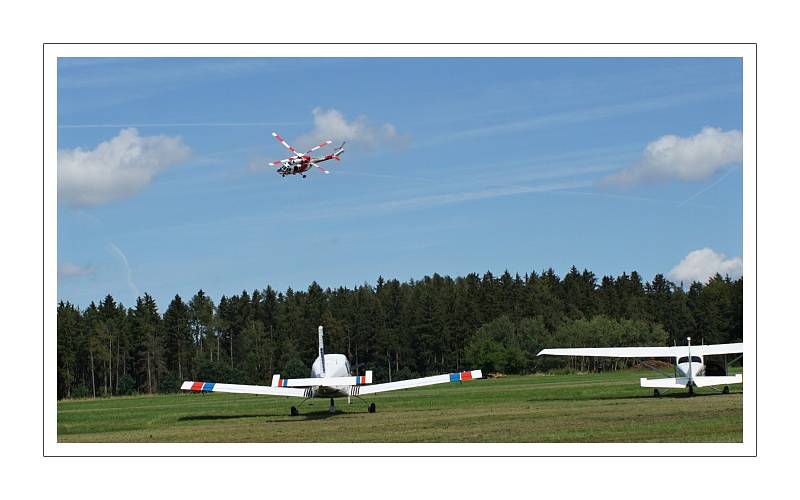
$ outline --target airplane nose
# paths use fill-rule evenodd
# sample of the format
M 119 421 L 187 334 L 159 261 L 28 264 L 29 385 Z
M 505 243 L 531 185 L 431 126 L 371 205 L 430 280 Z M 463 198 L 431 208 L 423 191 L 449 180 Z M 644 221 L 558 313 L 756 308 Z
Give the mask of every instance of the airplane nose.
M 704 363 L 694 362 L 692 363 L 681 363 L 677 365 L 678 370 L 680 371 L 683 376 L 688 376 L 691 368 L 691 374 L 693 377 L 699 375 L 704 369 Z

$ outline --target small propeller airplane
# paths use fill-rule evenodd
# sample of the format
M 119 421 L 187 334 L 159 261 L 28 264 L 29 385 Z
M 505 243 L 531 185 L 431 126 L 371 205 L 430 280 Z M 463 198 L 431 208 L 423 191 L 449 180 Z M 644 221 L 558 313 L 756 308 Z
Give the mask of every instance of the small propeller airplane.
M 333 159 L 340 161 L 340 156 L 344 151 L 344 143 L 332 154 L 319 157 L 313 157 L 309 154 L 327 145 L 331 144 L 332 141 L 328 140 L 310 149 L 301 155 L 280 136 L 274 132 L 271 134 L 285 147 L 294 155 L 268 164 L 272 166 L 279 166 L 276 172 L 282 176 L 301 174 L 304 179 L 306 177 L 306 173 L 312 166 L 317 168 L 326 174 L 331 173 L 319 165 L 319 163 Z
M 659 389 L 667 390 L 688 388 L 689 394 L 693 394 L 695 388 L 710 387 L 724 385 L 722 392 L 727 394 L 729 390 L 728 384 L 740 384 L 744 382 L 741 374 L 727 376 L 727 368 L 734 362 L 742 357 L 743 349 L 743 343 L 738 343 L 707 345 L 691 345 L 691 338 L 687 336 L 687 345 L 683 346 L 661 347 L 623 347 L 601 348 L 566 348 L 544 349 L 537 355 L 558 355 L 598 357 L 648 358 L 667 357 L 675 359 L 675 377 L 670 377 L 654 379 L 640 378 L 641 387 L 654 388 L 654 396 L 659 397 L 661 393 Z M 704 359 L 704 355 L 741 354 L 726 364 L 726 376 L 705 376 L 706 366 Z
M 360 399 L 364 395 L 452 382 L 460 382 L 482 378 L 481 370 L 465 371 L 406 380 L 372 385 L 372 371 L 366 371 L 365 375 L 352 376 L 349 363 L 344 354 L 324 354 L 323 327 L 318 326 L 319 354 L 312 366 L 310 378 L 282 379 L 278 373 L 273 376 L 271 386 L 226 384 L 210 382 L 184 381 L 181 390 L 200 392 L 217 392 L 282 396 L 304 398 L 298 406 L 307 400 L 315 397 L 330 398 L 329 414 L 335 413 L 334 398 L 348 397 L 348 405 L 353 397 Z M 297 407 L 293 405 L 290 410 L 291 417 L 299 415 Z M 368 413 L 375 413 L 376 407 L 374 402 L 368 405 Z

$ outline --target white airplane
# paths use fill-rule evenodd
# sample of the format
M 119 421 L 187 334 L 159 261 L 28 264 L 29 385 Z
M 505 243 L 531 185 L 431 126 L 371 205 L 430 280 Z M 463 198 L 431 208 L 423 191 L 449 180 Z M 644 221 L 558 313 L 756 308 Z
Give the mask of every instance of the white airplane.
M 659 389 L 677 389 L 688 388 L 689 394 L 693 393 L 695 387 L 699 388 L 723 385 L 723 393 L 729 393 L 728 384 L 741 384 L 743 379 L 741 374 L 720 376 L 705 376 L 706 366 L 704 362 L 704 356 L 726 354 L 741 354 L 726 365 L 726 373 L 729 365 L 740 358 L 743 351 L 743 344 L 739 343 L 691 346 L 691 337 L 687 337 L 687 346 L 657 347 L 624 347 L 602 348 L 567 348 L 545 349 L 540 351 L 538 355 L 561 355 L 595 357 L 653 358 L 658 357 L 670 357 L 675 359 L 675 377 L 660 378 L 656 379 L 640 378 L 641 387 L 654 388 L 654 396 L 661 396 Z
M 350 398 L 390 391 L 453 382 L 459 382 L 482 378 L 481 370 L 465 371 L 386 383 L 372 385 L 372 372 L 367 370 L 365 375 L 352 376 L 349 363 L 344 354 L 324 354 L 323 327 L 319 326 L 318 330 L 319 340 L 319 355 L 313 363 L 310 378 L 282 379 L 279 374 L 274 375 L 270 386 L 226 384 L 210 382 L 184 381 L 180 389 L 198 392 L 218 392 L 283 396 L 302 398 L 301 405 L 305 400 L 317 397 L 330 398 L 329 413 L 335 413 L 334 398 L 347 397 L 350 404 Z M 294 417 L 299 414 L 297 407 L 292 406 L 290 413 Z M 375 403 L 371 403 L 368 408 L 369 413 L 374 413 L 376 409 Z

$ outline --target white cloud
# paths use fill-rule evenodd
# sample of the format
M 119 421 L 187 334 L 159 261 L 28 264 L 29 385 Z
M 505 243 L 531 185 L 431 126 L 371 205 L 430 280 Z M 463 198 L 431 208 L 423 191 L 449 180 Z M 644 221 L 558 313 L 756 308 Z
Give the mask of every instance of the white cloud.
M 713 249 L 707 247 L 699 250 L 692 251 L 668 273 L 668 278 L 675 282 L 682 282 L 687 285 L 695 281 L 706 283 L 708 279 L 718 273 L 723 277 L 727 275 L 732 279 L 737 279 L 742 276 L 743 263 L 741 257 L 735 257 L 728 259 L 724 254 L 715 252 Z
M 340 111 L 333 109 L 326 110 L 321 108 L 315 108 L 312 112 L 314 119 L 314 128 L 308 133 L 304 134 L 296 139 L 294 146 L 298 148 L 309 148 L 326 140 L 331 140 L 335 143 L 340 143 L 345 141 L 349 143 L 357 143 L 362 149 L 377 149 L 389 147 L 398 148 L 407 146 L 410 139 L 407 135 L 399 134 L 394 125 L 387 123 L 380 125 L 369 123 L 365 116 L 359 116 L 349 122 Z
M 743 149 L 742 133 L 737 130 L 723 131 L 719 128 L 705 127 L 698 134 L 688 137 L 681 137 L 674 135 L 666 135 L 648 144 L 645 149 L 641 158 L 637 163 L 604 179 L 604 184 L 632 184 L 656 180 L 669 180 L 696 181 L 709 178 L 724 166 L 742 161 Z
M 89 266 L 83 266 L 76 264 L 68 262 L 64 262 L 58 266 L 58 278 L 65 278 L 76 277 L 91 274 L 94 272 L 94 268 Z
M 99 144 L 94 149 L 86 150 L 79 148 L 58 151 L 58 201 L 72 207 L 95 205 L 126 198 L 138 193 L 149 184 L 155 175 L 167 168 L 184 161 L 190 156 L 190 149 L 180 138 L 163 135 L 153 136 L 140 136 L 136 128 L 128 128 L 120 131 L 118 135 L 110 140 Z

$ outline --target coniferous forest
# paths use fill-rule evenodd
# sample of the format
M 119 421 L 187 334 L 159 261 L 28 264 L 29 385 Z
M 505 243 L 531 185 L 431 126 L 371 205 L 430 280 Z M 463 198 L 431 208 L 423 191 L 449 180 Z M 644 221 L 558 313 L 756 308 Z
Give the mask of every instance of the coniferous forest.
M 322 289 L 315 281 L 305 291 L 266 289 L 220 297 L 217 302 L 200 290 L 191 298 L 176 297 L 162 310 L 147 292 L 132 305 L 123 305 L 109 295 L 84 309 L 61 301 L 57 310 L 57 356 L 58 398 L 69 398 L 176 392 L 184 379 L 268 385 L 274 372 L 286 377 L 306 377 L 317 354 L 317 325 L 324 325 L 326 353 L 345 353 L 359 373 L 372 369 L 376 383 L 480 367 L 486 373 L 524 373 L 569 370 L 581 371 L 624 368 L 632 362 L 616 359 L 535 357 L 545 347 L 672 345 L 692 336 L 693 343 L 728 343 L 742 340 L 743 278 L 735 280 L 717 275 L 704 284 L 695 282 L 686 290 L 659 274 L 646 283 L 636 271 L 598 280 L 593 272 L 572 268 L 562 279 L 551 269 L 539 274 L 493 276 L 490 272 L 453 278 L 436 274 L 407 282 L 379 278 L 374 285 L 366 283 L 355 288 Z

